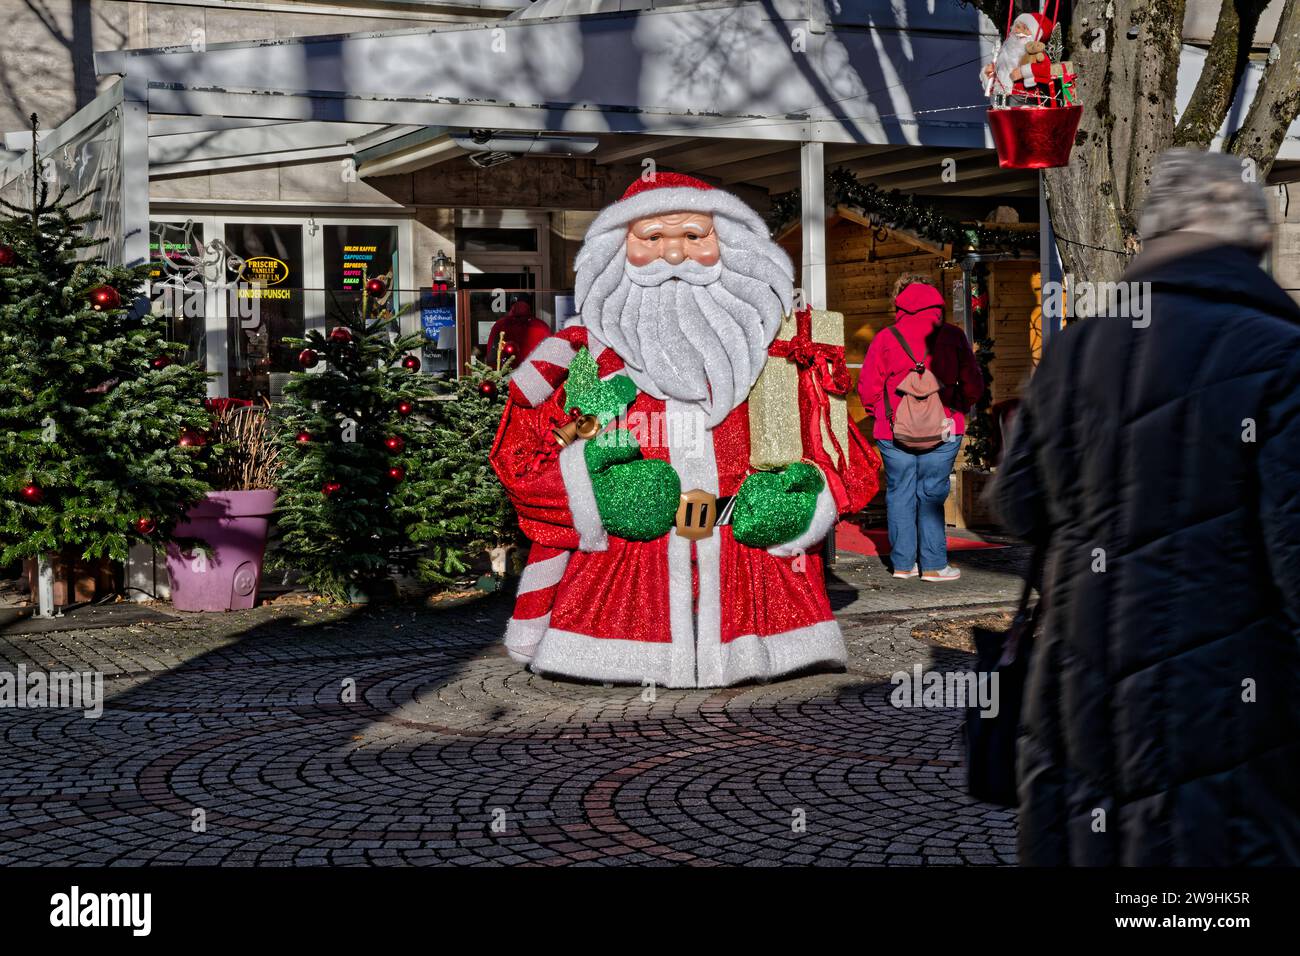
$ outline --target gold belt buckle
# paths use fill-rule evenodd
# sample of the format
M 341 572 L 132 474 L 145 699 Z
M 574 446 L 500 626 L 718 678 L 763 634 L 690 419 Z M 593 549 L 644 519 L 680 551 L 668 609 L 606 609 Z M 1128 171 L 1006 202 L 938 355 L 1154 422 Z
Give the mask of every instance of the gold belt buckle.
M 717 496 L 702 489 L 695 489 L 681 493 L 675 521 L 676 534 L 689 540 L 700 540 L 709 537 L 712 533 L 717 520 Z

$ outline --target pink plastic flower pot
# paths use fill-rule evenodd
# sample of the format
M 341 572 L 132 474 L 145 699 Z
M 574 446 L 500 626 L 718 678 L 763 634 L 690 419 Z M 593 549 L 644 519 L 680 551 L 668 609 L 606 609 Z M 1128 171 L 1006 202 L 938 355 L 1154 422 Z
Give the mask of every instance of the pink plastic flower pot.
M 175 538 L 201 538 L 211 549 L 210 554 L 196 550 L 183 554 L 174 540 L 167 544 L 167 563 L 171 586 L 171 600 L 176 609 L 186 611 L 219 611 L 248 609 L 254 606 L 259 588 L 270 518 L 278 495 L 275 490 L 209 492 L 204 501 L 189 510 L 174 531 Z

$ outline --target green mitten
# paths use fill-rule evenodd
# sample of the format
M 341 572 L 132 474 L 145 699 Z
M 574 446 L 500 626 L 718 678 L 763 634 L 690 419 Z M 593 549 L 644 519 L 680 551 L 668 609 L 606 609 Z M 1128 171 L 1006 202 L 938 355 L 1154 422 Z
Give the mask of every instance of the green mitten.
M 680 479 L 670 463 L 657 459 L 645 459 L 634 437 L 625 429 L 612 429 L 587 442 L 584 453 L 600 517 L 608 533 L 630 540 L 645 541 L 656 539 L 673 528 L 680 497 Z
M 824 481 L 819 469 L 809 463 L 797 462 L 780 471 L 759 472 L 747 477 L 740 487 L 732 514 L 733 535 L 738 542 L 754 548 L 767 548 L 793 540 L 809 528 Z

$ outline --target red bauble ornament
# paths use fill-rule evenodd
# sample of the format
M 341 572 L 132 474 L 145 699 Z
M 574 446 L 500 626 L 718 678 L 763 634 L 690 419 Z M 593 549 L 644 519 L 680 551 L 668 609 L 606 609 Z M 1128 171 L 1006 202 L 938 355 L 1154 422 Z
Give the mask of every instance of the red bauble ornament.
M 157 522 L 152 517 L 139 517 L 134 523 L 136 530 L 143 535 L 150 535 L 157 529 Z
M 172 360 L 170 356 L 166 355 L 160 355 L 152 359 L 150 363 L 151 367 L 157 370 L 162 369 L 172 364 Z
M 327 481 L 322 486 L 322 494 L 327 498 L 332 496 L 342 490 L 342 483 L 335 481 Z
M 6 267 L 16 265 L 18 256 L 15 251 L 11 246 L 0 244 L 0 267 Z
M 413 372 L 419 370 L 421 366 L 419 358 L 413 355 L 409 355 L 404 357 L 401 363 L 402 367 Z
M 306 444 L 312 442 L 312 437 L 310 433 L 304 430 L 299 432 L 296 437 L 297 444 Z
M 390 480 L 396 483 L 400 482 L 405 478 L 406 470 L 400 466 L 393 466 L 389 468 L 387 473 Z
M 34 484 L 29 484 L 21 489 L 21 494 L 24 499 L 32 504 L 37 504 L 41 502 L 43 498 L 43 490 Z
M 513 343 L 507 342 L 502 345 L 502 355 L 506 357 L 514 356 L 517 352 L 516 346 Z
M 386 284 L 381 278 L 371 278 L 366 282 L 365 287 L 367 293 L 372 296 L 382 296 L 387 290 Z
M 309 369 L 315 366 L 319 360 L 319 354 L 313 349 L 308 348 L 302 350 L 298 356 L 299 363 L 305 368 Z
M 333 329 L 330 333 L 329 337 L 330 341 L 341 344 L 351 343 L 353 340 L 353 334 L 350 329 L 344 326 L 340 326 Z
M 487 381 L 481 382 L 478 388 L 481 394 L 486 397 L 491 398 L 495 397 L 497 393 L 497 387 L 493 382 Z
M 96 311 L 116 309 L 121 305 L 121 297 L 117 290 L 110 286 L 104 285 L 93 289 L 90 294 L 90 299 L 92 306 Z
M 206 445 L 207 440 L 206 435 L 200 431 L 186 428 L 188 429 L 183 429 L 177 443 L 183 447 L 202 447 Z
M 403 451 L 405 447 L 405 440 L 399 436 L 389 436 L 384 442 L 386 448 L 393 453 L 399 453 Z
M 400 415 L 405 416 L 411 414 L 414 409 L 414 405 L 408 401 L 400 401 L 397 405 L 397 410 Z

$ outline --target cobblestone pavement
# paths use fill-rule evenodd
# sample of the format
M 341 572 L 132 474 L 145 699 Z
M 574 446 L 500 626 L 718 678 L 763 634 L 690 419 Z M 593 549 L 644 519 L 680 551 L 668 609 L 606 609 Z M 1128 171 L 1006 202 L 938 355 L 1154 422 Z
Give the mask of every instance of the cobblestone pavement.
M 874 559 L 844 556 L 831 587 L 852 656 L 848 672 L 721 690 L 659 691 L 648 702 L 642 689 L 556 682 L 522 672 L 498 647 L 510 600 L 501 595 L 455 609 L 262 608 L 250 612 L 51 633 L 0 633 L 0 669 L 95 669 L 105 673 L 105 710 L 97 721 L 68 710 L 0 710 L 0 864 L 643 864 L 994 864 L 1014 862 L 1014 814 L 964 796 L 959 710 L 894 709 L 887 675 L 917 662 L 941 668 L 966 668 L 969 656 L 915 641 L 910 629 L 926 617 L 969 616 L 1013 603 L 1025 555 L 1011 550 L 957 555 L 967 577 L 953 586 L 894 581 Z

